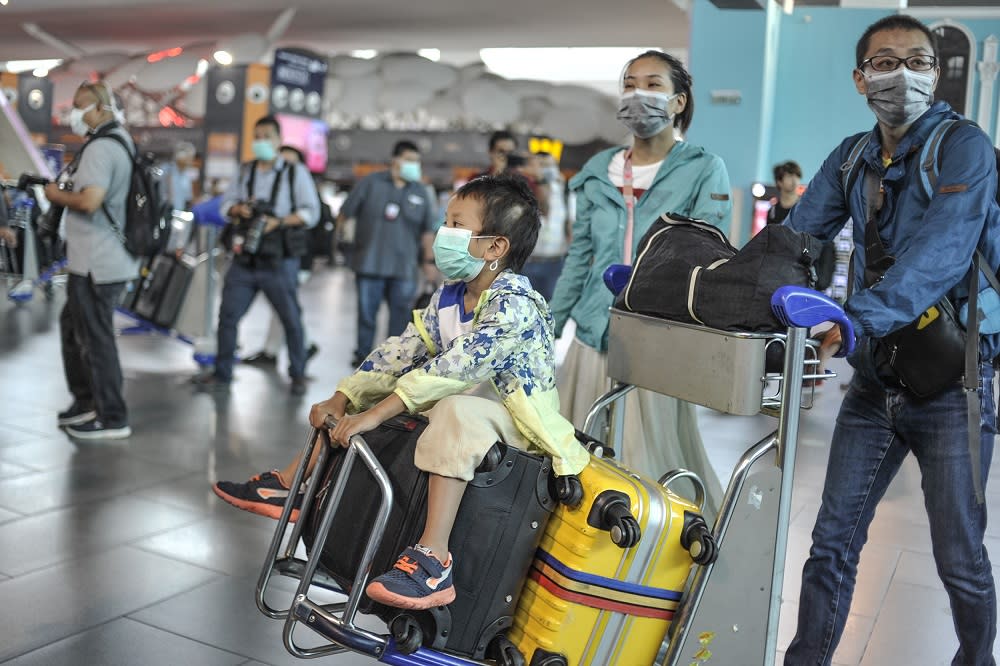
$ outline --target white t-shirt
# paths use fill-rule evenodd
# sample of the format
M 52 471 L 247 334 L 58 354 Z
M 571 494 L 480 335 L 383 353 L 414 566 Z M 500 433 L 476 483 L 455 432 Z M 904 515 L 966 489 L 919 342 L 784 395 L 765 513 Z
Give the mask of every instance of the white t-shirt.
M 466 312 L 464 302 L 467 286 L 464 280 L 446 284 L 442 289 L 438 305 L 439 328 L 442 350 L 449 350 L 453 345 L 455 340 L 461 336 L 471 332 L 474 327 L 474 312 Z M 499 401 L 499 397 L 491 382 L 486 381 L 466 390 L 465 394 Z
M 647 165 L 632 165 L 633 177 L 633 189 L 645 191 L 650 188 L 656 175 L 662 165 L 662 161 Z M 613 185 L 619 188 L 624 188 L 624 179 L 625 149 L 613 155 L 608 168 L 608 176 Z

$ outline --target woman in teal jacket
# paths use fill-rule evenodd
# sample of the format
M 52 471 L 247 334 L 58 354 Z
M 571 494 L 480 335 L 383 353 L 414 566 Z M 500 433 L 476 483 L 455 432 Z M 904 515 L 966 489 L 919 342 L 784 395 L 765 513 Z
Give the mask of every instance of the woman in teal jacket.
M 606 359 L 610 308 L 614 298 L 602 282 L 603 271 L 611 264 L 632 262 L 639 240 L 662 213 L 671 212 L 702 219 L 725 229 L 731 212 L 729 176 L 721 158 L 675 137 L 675 131 L 686 132 L 691 122 L 694 109 L 690 75 L 676 58 L 651 50 L 628 62 L 623 74 L 623 91 L 618 117 L 634 135 L 632 147 L 617 147 L 596 154 L 569 183 L 578 200 L 571 246 L 551 303 L 558 336 L 569 318 L 575 320 L 576 334 L 559 375 L 558 387 L 563 415 L 580 427 L 592 403 L 609 388 Z M 695 471 L 706 481 L 710 510 L 714 511 L 721 499 L 721 487 L 704 451 L 692 405 L 658 394 L 637 389 L 628 396 L 625 409 L 626 421 L 621 456 L 626 466 L 655 478 L 671 469 L 682 467 Z

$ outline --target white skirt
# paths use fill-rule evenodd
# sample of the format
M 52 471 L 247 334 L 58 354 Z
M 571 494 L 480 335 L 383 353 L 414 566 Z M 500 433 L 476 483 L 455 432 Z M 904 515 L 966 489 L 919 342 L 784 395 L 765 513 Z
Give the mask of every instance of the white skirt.
M 665 395 L 637 388 L 626 395 L 623 442 L 616 446 L 616 456 L 629 468 L 654 480 L 671 470 L 682 468 L 696 473 L 704 482 L 706 489 L 706 519 L 714 520 L 723 496 L 723 489 L 706 453 L 700 434 L 694 405 Z M 557 383 L 562 414 L 580 429 L 593 403 L 612 387 L 607 372 L 607 355 L 574 339 L 557 374 Z

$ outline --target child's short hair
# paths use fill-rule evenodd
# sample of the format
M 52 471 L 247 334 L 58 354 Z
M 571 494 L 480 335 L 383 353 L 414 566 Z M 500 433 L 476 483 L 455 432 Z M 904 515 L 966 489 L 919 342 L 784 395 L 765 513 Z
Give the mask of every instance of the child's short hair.
M 518 273 L 534 249 L 540 228 L 538 203 L 524 177 L 512 174 L 503 174 L 496 176 L 484 175 L 468 182 L 455 193 L 455 197 L 463 199 L 472 198 L 482 203 L 484 210 L 484 225 L 480 235 L 493 235 L 506 237 L 510 243 L 510 250 L 505 260 L 505 267 Z
M 775 184 L 779 182 L 787 175 L 793 175 L 801 179 L 802 177 L 802 171 L 800 166 L 794 161 L 790 160 L 776 165 L 773 170 Z

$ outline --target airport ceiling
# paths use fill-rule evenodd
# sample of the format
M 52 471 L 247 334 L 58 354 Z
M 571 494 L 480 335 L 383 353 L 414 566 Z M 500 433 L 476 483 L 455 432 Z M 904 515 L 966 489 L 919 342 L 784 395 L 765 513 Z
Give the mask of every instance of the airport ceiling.
M 680 50 L 688 46 L 689 16 L 681 7 L 688 0 L 409 0 L 294 0 L 285 4 L 265 0 L 10 0 L 0 8 L 0 61 L 67 57 L 45 36 L 52 36 L 85 54 L 116 53 L 137 54 L 193 44 L 213 44 L 247 33 L 266 34 L 286 8 L 296 9 L 277 44 L 306 46 L 324 54 L 358 49 L 413 51 L 421 47 L 472 52 L 484 47 L 569 46 L 652 46 Z

